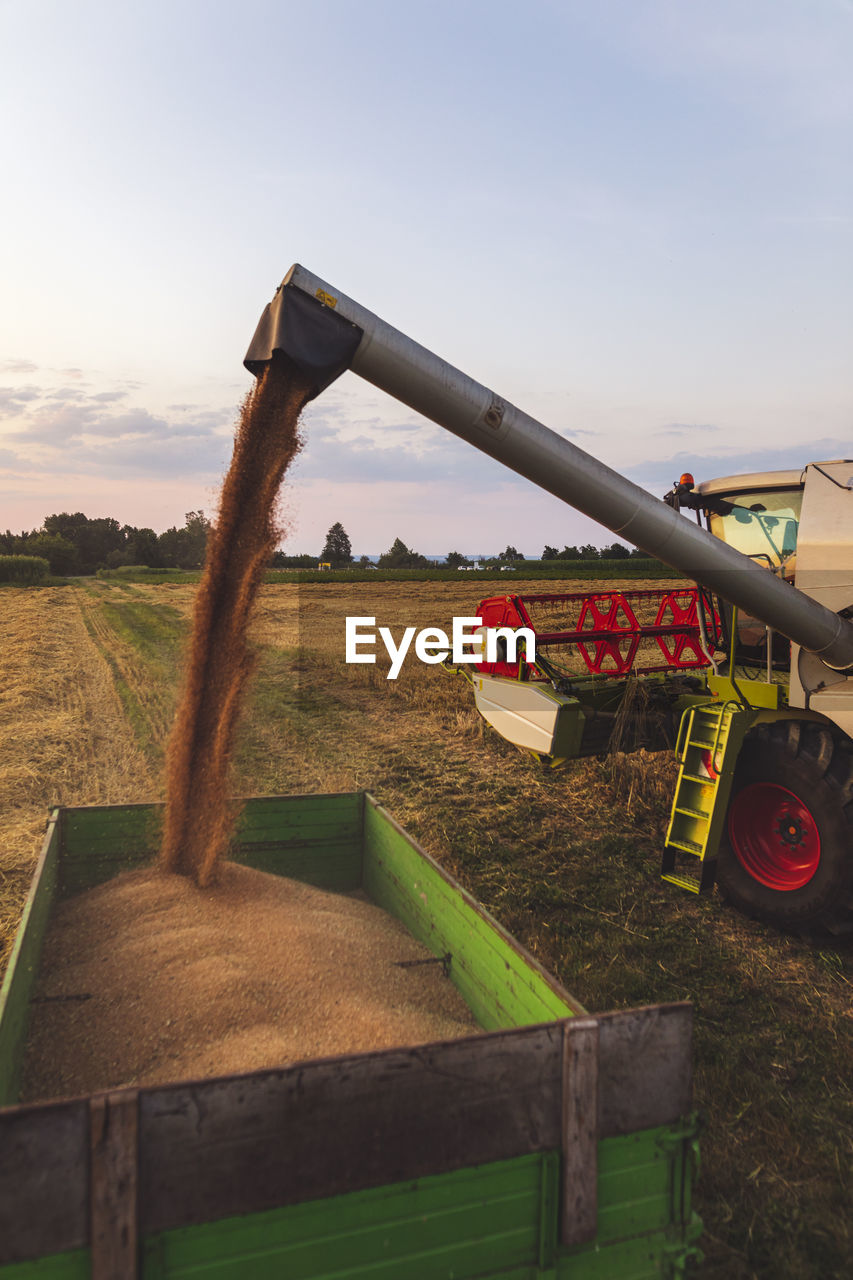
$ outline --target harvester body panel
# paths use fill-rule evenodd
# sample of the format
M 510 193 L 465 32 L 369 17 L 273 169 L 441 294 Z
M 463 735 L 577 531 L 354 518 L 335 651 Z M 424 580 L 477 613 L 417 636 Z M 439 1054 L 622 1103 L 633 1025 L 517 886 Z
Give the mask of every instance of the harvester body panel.
M 584 720 L 577 698 L 556 692 L 548 683 L 512 680 L 485 675 L 475 675 L 472 681 L 475 703 L 480 714 L 501 736 L 520 747 L 537 755 L 554 758 L 573 757 L 579 753 L 583 731 Z

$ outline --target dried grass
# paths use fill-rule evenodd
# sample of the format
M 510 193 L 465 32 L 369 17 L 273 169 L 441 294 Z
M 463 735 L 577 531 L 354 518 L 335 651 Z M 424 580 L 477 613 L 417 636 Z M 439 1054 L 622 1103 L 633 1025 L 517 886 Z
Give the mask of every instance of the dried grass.
M 175 709 L 174 664 L 166 657 L 157 661 L 141 653 L 136 637 L 110 620 L 110 613 L 117 608 L 113 600 L 114 590 L 109 585 L 97 583 L 78 598 L 88 633 L 111 672 L 114 687 L 122 704 L 124 714 L 149 760 L 150 770 L 157 776 Z M 132 601 L 139 594 L 134 587 L 127 594 Z
M 89 635 L 81 614 L 79 594 L 69 589 L 5 590 L 0 621 L 0 964 L 4 964 L 29 886 L 48 812 L 52 805 L 109 803 L 150 798 L 154 782 L 125 718 L 108 666 Z

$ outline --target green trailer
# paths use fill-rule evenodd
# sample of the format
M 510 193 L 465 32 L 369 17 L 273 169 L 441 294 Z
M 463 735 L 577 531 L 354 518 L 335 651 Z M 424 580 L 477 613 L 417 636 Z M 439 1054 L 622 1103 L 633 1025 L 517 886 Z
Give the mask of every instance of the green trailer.
M 144 805 L 54 809 L 0 999 L 0 1280 L 71 1280 L 78 1277 L 269 1277 L 310 1280 L 368 1277 L 597 1280 L 681 1275 L 696 1248 L 698 1225 L 690 1206 L 696 1147 L 691 1108 L 691 1006 L 682 1002 L 590 1016 L 367 793 L 257 798 L 245 803 L 232 854 L 237 861 L 336 891 L 363 890 L 439 957 L 483 1030 L 460 1040 L 305 1062 L 277 1069 L 22 1105 L 17 1102 L 28 1017 L 44 934 L 55 902 L 152 859 L 161 808 Z

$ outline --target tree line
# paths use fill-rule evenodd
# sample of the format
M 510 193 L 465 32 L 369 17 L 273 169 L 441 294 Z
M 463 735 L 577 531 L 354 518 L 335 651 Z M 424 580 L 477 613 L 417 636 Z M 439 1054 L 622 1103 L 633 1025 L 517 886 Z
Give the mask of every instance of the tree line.
M 59 576 L 91 575 L 100 570 L 135 565 L 157 568 L 195 569 L 203 565 L 210 523 L 202 510 L 186 512 L 184 527 L 171 527 L 159 535 L 149 528 L 139 528 L 121 523 L 113 517 L 91 518 L 80 512 L 55 514 L 46 517 L 41 528 L 28 532 L 0 534 L 0 555 L 39 557 L 47 561 L 52 574 Z
M 41 528 L 27 532 L 0 534 L 0 555 L 39 557 L 47 561 L 55 576 L 92 575 L 99 570 L 134 565 L 156 568 L 198 569 L 203 566 L 210 523 L 202 510 L 186 512 L 184 526 L 172 527 L 157 535 L 151 528 L 130 526 L 110 517 L 91 518 L 80 512 L 46 516 Z M 290 556 L 276 550 L 271 559 L 271 568 L 315 568 L 319 562 L 335 568 L 373 564 L 365 554 L 355 560 L 350 539 L 340 521 L 330 527 L 319 558 L 309 554 Z M 588 544 L 582 546 L 544 547 L 541 560 L 589 560 L 631 558 L 644 555 L 616 543 L 600 549 Z M 435 562 L 406 545 L 398 536 L 378 560 L 378 568 L 426 568 Z M 525 561 L 525 557 L 511 544 L 497 555 L 479 560 L 484 566 Z M 448 568 L 461 568 L 473 562 L 458 551 L 450 551 L 443 560 Z
M 603 560 L 635 558 L 646 558 L 644 553 L 637 549 L 632 550 L 619 543 L 615 543 L 599 549 L 589 544 L 578 546 L 567 545 L 561 550 L 545 544 L 540 560 Z M 356 565 L 362 567 L 375 563 L 363 554 L 357 561 L 352 554 L 351 540 L 340 522 L 336 522 L 328 531 L 325 543 L 319 557 L 319 564 L 327 564 L 332 568 L 343 568 Z M 376 563 L 379 568 L 423 568 L 433 566 L 435 561 L 409 547 L 398 536 L 387 551 L 380 555 Z M 312 555 L 288 556 L 278 550 L 272 557 L 272 568 L 314 568 L 318 562 Z M 478 562 L 486 567 L 525 561 L 525 556 L 512 545 L 508 546 L 494 557 L 482 557 Z M 448 568 L 461 568 L 474 563 L 456 550 L 448 552 L 443 561 Z
M 325 542 L 318 559 L 310 555 L 288 556 L 278 550 L 272 555 L 271 568 L 316 568 L 318 563 L 336 569 L 357 565 L 362 567 L 375 565 L 366 554 L 356 560 L 352 553 L 351 541 L 341 522 L 336 522 L 328 531 Z M 396 538 L 389 550 L 381 555 L 376 562 L 380 568 L 419 568 L 432 566 L 434 561 L 408 547 L 400 538 Z

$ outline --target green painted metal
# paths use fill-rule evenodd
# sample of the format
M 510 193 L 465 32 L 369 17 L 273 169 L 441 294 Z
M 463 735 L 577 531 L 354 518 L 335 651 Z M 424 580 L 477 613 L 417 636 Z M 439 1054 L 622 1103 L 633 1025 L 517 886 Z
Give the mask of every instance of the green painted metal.
M 485 1031 L 543 1022 L 584 1012 L 580 1005 L 567 999 L 567 995 L 550 978 L 473 899 L 447 878 L 438 865 L 411 841 L 383 809 L 369 800 L 365 812 L 365 849 L 364 888 L 373 901 L 401 920 L 412 934 L 438 956 L 450 955 L 449 975 Z
M 599 1235 L 594 1243 L 569 1249 L 559 1244 L 559 1154 L 549 1152 L 222 1221 L 160 1233 L 143 1241 L 143 1280 L 173 1280 L 193 1276 L 222 1280 L 287 1276 L 289 1280 L 433 1280 L 437 1277 L 527 1279 L 561 1276 L 571 1280 L 662 1276 L 661 1261 L 666 1247 L 680 1246 L 684 1234 L 681 1156 L 686 1134 L 667 1144 L 668 1129 L 656 1129 L 604 1141 L 599 1146 Z
M 91 1274 L 90 1249 L 85 1248 L 45 1256 L 32 1260 L 0 1266 L 0 1280 L 90 1280 Z
M 730 675 L 709 673 L 706 677 L 708 689 L 713 698 L 721 702 L 732 701 L 743 701 L 752 707 L 773 710 L 778 709 L 782 685 L 775 683 L 738 677 L 736 683 Z
M 272 874 L 283 875 L 334 892 L 349 892 L 362 888 L 362 854 L 359 841 L 347 840 L 338 843 L 323 841 L 303 841 L 298 848 L 287 849 L 287 871 L 282 870 L 284 849 L 279 845 L 248 845 L 233 849 L 231 855 L 233 861 Z
M 564 701 L 558 715 L 551 751 L 552 758 L 561 759 L 569 759 L 577 757 L 580 753 L 584 732 L 587 722 L 580 705 L 578 701 L 568 702 Z
M 291 796 L 256 797 L 246 802 L 237 824 L 236 840 L 250 842 L 268 839 L 283 841 L 296 839 L 306 832 L 336 831 L 340 836 L 346 835 L 358 840 L 361 836 L 364 799 L 363 792 L 330 794 L 310 794 Z
M 669 882 L 695 893 L 709 893 L 715 882 L 717 852 L 725 818 L 737 757 L 745 735 L 754 720 L 754 709 L 734 701 L 693 705 L 682 716 L 676 750 L 679 771 L 662 860 L 662 877 Z M 690 871 L 680 869 L 685 853 L 692 862 Z M 694 870 L 697 860 L 699 865 L 698 876 Z
M 246 805 L 241 814 L 231 852 L 233 860 L 273 874 L 282 874 L 331 891 L 348 892 L 362 887 L 364 795 L 360 793 L 255 798 Z
M 360 884 L 363 797 L 359 792 L 325 796 L 260 797 L 244 802 L 236 825 L 233 855 L 235 860 L 332 889 L 348 890 Z M 95 886 L 123 870 L 134 869 L 151 861 L 158 848 L 163 809 L 161 805 L 135 805 L 61 809 L 60 814 L 62 843 L 61 886 L 63 897 Z M 338 858 L 338 871 L 331 863 Z
M 57 816 L 55 811 L 49 822 L 36 872 L 0 991 L 0 1105 L 6 1105 L 18 1099 L 23 1050 L 27 1032 L 29 999 L 36 980 L 46 926 L 56 895 L 60 841 Z

